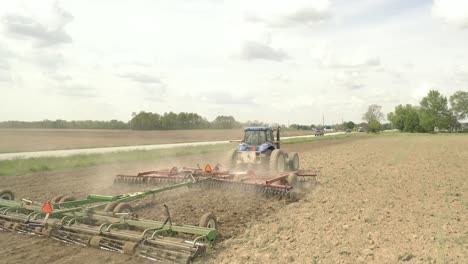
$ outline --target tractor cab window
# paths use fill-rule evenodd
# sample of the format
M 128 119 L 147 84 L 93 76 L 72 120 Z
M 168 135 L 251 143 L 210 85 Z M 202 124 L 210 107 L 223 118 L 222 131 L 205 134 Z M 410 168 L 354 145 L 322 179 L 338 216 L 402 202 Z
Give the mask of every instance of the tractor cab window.
M 245 133 L 243 142 L 247 144 L 248 145 L 260 145 L 266 142 L 266 131 L 254 131 L 247 130 Z
M 266 142 L 271 142 L 273 141 L 272 136 L 272 131 L 270 130 L 271 131 L 266 131 Z

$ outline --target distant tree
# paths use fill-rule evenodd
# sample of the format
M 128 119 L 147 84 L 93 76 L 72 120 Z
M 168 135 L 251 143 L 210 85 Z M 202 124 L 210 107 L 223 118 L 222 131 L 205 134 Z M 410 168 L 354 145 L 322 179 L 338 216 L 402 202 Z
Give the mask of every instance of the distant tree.
M 373 105 L 369 105 L 367 112 L 363 115 L 363 120 L 367 121 L 368 129 L 368 131 L 372 132 L 376 132 L 380 131 L 381 125 L 380 121 L 384 118 L 384 115 L 381 110 L 382 107 L 378 105 L 374 104 Z
M 381 125 L 381 130 L 391 130 L 392 128 L 391 123 L 385 123 Z
M 381 111 L 381 106 L 374 104 L 373 105 L 369 105 L 368 109 L 364 115 L 363 116 L 363 120 L 365 120 L 368 124 L 369 122 L 374 120 L 379 122 L 384 118 L 384 114 Z
M 253 127 L 266 126 L 268 125 L 263 122 L 256 120 L 252 121 L 248 121 L 241 125 L 247 127 Z
M 235 120 L 233 116 L 224 116 L 220 115 L 222 116 L 217 116 L 213 122 L 212 121 L 212 126 L 213 128 L 222 129 L 229 129 L 236 128 L 240 126 L 240 123 Z
M 449 122 L 449 130 L 452 131 L 457 131 L 462 130 L 462 126 L 460 122 L 458 122 L 457 117 L 455 115 L 451 115 Z
M 451 109 L 458 120 L 462 120 L 468 118 L 468 92 L 464 91 L 457 91 L 451 96 L 450 97 L 450 101 Z
M 375 120 L 371 120 L 368 124 L 368 131 L 371 132 L 375 133 L 380 131 L 381 129 L 381 123 L 379 121 Z
M 423 129 L 428 132 L 434 132 L 435 128 L 442 129 L 450 129 L 453 119 L 453 114 L 449 111 L 447 103 L 447 98 L 443 96 L 436 90 L 431 90 L 426 97 L 423 98 L 420 103 L 420 124 Z
M 291 129 L 304 130 L 310 130 L 311 128 L 311 127 L 307 125 L 292 124 L 288 127 Z M 274 126 L 271 127 L 278 127 L 278 125 Z
M 355 123 L 351 121 L 347 122 L 344 123 L 344 124 L 347 129 L 352 129 L 350 130 L 354 129 L 355 125 Z
M 395 113 L 392 112 L 387 115 L 387 119 L 391 122 L 394 128 L 402 131 L 409 132 L 413 133 L 419 130 L 419 112 L 417 108 L 411 105 L 407 104 L 407 106 L 399 105 L 395 107 Z
M 141 111 L 137 114 L 133 116 L 129 123 L 130 123 L 130 128 L 133 130 L 155 130 L 160 129 L 161 120 L 161 116 L 159 114 L 155 113 Z

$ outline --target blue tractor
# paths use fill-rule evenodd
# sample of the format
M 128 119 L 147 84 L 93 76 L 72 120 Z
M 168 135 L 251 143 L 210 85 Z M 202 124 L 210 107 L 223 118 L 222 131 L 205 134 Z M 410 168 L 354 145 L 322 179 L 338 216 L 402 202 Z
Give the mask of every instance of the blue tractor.
M 224 163 L 224 167 L 228 170 L 235 170 L 247 167 L 255 166 L 259 166 L 272 172 L 298 171 L 299 167 L 299 157 L 297 153 L 285 153 L 280 148 L 280 127 L 273 129 L 270 127 L 248 127 L 244 129 L 244 138 L 238 146 L 237 149 L 228 155 Z M 273 132 L 276 132 L 276 141 L 274 138 Z

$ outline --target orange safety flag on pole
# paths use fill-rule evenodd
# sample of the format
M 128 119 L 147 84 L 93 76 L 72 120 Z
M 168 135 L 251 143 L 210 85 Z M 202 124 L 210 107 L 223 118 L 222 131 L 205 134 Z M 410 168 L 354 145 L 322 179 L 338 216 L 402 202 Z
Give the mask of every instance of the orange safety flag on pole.
M 205 167 L 205 172 L 207 173 L 211 173 L 212 171 L 212 169 L 210 165 L 208 163 Z
M 46 201 L 42 207 L 42 211 L 47 214 L 49 214 L 53 212 L 53 209 L 51 204 L 50 201 L 47 201 L 47 203 Z

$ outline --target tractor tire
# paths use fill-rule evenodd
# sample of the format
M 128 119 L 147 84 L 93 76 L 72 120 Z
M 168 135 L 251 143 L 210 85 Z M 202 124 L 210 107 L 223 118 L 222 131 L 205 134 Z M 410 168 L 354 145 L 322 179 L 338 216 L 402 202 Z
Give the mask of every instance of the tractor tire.
M 276 149 L 274 150 L 273 150 L 270 156 L 269 165 L 269 170 L 272 172 L 277 172 L 281 173 L 285 171 L 285 156 L 282 150 Z
M 0 190 L 0 199 L 9 200 L 14 200 L 15 197 L 13 192 L 9 190 Z
M 295 171 L 299 170 L 299 155 L 297 153 L 293 152 L 289 154 L 288 165 L 290 171 Z
M 237 153 L 237 149 L 227 154 L 229 155 L 226 155 L 221 165 L 223 167 L 221 167 L 223 171 L 229 171 L 234 170 L 237 164 L 236 163 Z
M 199 225 L 200 227 L 204 227 L 209 228 L 216 229 L 217 224 L 217 220 L 214 214 L 212 213 L 206 213 L 201 217 L 199 221 Z
M 132 213 L 133 209 L 131 205 L 127 203 L 123 202 L 122 202 L 115 207 L 113 211 L 115 213 Z

